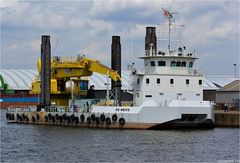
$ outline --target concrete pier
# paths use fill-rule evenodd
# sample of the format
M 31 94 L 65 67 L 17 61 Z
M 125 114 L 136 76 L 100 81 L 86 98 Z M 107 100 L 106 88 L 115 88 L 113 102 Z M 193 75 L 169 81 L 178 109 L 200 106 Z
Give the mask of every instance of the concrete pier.
M 233 111 L 225 112 L 221 110 L 214 112 L 215 116 L 215 127 L 239 127 L 240 125 L 239 116 L 240 118 L 240 112 L 238 111 Z

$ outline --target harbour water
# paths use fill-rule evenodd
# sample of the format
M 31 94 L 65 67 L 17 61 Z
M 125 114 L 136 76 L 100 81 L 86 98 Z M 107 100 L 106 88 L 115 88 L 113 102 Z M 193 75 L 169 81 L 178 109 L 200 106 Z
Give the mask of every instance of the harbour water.
M 160 130 L 156 131 L 152 130 L 110 130 L 92 129 L 69 127 L 62 127 L 38 125 L 10 124 L 6 122 L 5 115 L 6 111 L 1 108 L 1 162 L 77 162 L 97 162 L 101 161 L 114 162 L 146 162 L 144 161 L 151 162 L 194 162 L 198 161 L 205 162 L 214 162 L 219 161 L 226 162 L 239 162 L 239 128 L 216 128 L 212 130 Z

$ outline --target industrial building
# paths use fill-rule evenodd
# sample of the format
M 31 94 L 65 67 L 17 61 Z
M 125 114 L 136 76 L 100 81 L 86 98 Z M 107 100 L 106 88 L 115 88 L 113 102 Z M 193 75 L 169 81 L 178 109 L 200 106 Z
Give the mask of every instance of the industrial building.
M 33 81 L 35 76 L 39 74 L 38 73 L 37 70 L 29 69 L 2 69 L 1 68 L 0 73 L 4 80 L 8 85 L 10 89 L 15 90 L 15 94 L 19 94 L 23 97 L 29 94 L 29 93 L 31 89 L 31 85 Z M 107 80 L 107 76 L 96 73 L 93 73 L 93 75 L 89 77 L 89 83 L 88 87 L 89 87 L 94 84 L 95 96 L 97 98 L 105 98 L 106 96 Z M 130 92 L 132 88 L 131 87 L 131 83 L 130 72 L 126 71 L 123 71 L 121 75 L 122 83 L 122 88 L 121 86 L 122 94 L 122 101 L 130 101 L 132 100 L 132 96 Z M 110 89 L 111 87 L 111 81 L 109 87 Z M 0 83 L 0 88 L 1 86 L 1 81 Z
M 216 93 L 216 102 L 220 104 L 223 104 L 225 103 L 232 104 L 234 108 L 235 107 L 239 106 L 240 96 L 240 80 L 236 80 L 232 82 L 217 90 Z

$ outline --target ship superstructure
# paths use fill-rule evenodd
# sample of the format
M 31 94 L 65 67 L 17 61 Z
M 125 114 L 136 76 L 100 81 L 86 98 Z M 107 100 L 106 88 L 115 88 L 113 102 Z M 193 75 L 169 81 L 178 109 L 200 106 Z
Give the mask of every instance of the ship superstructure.
M 171 53 L 159 51 L 157 53 L 157 49 L 152 49 L 157 42 L 153 42 L 149 49 L 147 49 L 145 55 L 139 58 L 144 60 L 144 69 L 140 71 L 133 69 L 134 83 L 134 105 L 139 106 L 144 102 L 148 100 L 152 100 L 156 101 L 157 105 L 161 106 L 165 106 L 169 104 L 173 100 L 197 100 L 199 101 L 203 99 L 203 87 L 202 85 L 203 77 L 199 70 L 195 69 L 193 66 L 196 59 L 193 53 L 187 51 L 186 47 L 179 47 L 177 50 L 171 51 Z M 155 27 L 147 27 L 147 34 L 149 33 L 148 30 L 155 32 Z M 146 37 L 151 37 L 151 35 L 149 36 L 147 35 Z

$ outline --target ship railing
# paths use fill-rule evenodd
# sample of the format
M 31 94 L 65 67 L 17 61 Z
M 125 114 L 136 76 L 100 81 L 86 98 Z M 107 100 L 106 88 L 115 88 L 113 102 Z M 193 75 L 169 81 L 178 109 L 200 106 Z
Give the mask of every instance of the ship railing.
M 85 57 L 86 56 L 82 55 L 83 56 L 79 55 L 76 57 L 68 57 L 64 56 L 66 57 L 60 56 L 62 57 L 58 56 L 54 56 L 53 59 L 55 62 L 60 63 L 74 63 L 78 64 L 76 62 L 81 60 L 85 58 Z
M 157 49 L 152 49 L 148 50 L 145 50 L 145 55 L 148 56 L 157 56 L 158 52 L 157 53 Z
M 59 114 L 64 113 L 69 113 L 80 112 L 84 113 L 85 112 L 91 112 L 91 108 L 76 108 L 76 109 L 68 107 L 69 106 L 48 106 L 43 109 L 47 112 L 61 113 Z
M 59 113 L 70 112 L 70 108 L 66 106 L 47 106 L 43 109 L 47 112 L 58 112 Z
M 7 112 L 36 112 L 37 110 L 37 106 L 10 106 L 7 108 Z
M 143 68 L 135 68 L 132 70 L 132 74 L 145 74 L 145 69 Z

